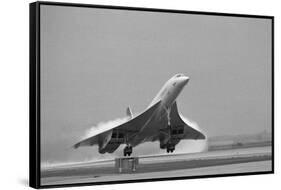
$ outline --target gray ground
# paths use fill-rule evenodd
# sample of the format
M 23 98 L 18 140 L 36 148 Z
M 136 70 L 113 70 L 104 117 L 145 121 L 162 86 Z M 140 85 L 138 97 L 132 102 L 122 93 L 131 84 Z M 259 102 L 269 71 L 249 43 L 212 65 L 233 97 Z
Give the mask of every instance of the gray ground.
M 46 168 L 42 168 L 41 177 L 41 181 L 42 185 L 64 184 L 94 182 L 144 179 L 189 176 L 236 173 L 248 172 L 270 171 L 272 166 L 271 159 L 271 146 L 266 146 L 264 147 L 256 147 L 226 150 L 221 150 L 208 152 L 188 154 L 178 154 L 176 155 L 172 154 L 152 156 L 139 157 L 139 164 L 136 172 L 126 173 L 119 174 L 114 166 L 114 160 L 108 160 L 95 162 L 81 163 L 54 166 Z

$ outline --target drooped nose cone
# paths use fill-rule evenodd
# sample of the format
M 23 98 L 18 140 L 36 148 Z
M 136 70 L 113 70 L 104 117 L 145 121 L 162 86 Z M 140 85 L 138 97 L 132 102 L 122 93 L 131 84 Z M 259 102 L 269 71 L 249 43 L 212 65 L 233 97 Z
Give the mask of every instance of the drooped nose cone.
M 185 76 L 183 76 L 182 79 L 183 84 L 186 85 L 189 81 L 189 77 Z

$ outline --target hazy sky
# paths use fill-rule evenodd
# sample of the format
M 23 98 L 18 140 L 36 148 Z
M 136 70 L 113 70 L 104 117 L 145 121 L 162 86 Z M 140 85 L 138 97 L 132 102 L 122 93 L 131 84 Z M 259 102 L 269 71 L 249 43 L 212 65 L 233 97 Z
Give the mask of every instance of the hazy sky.
M 100 122 L 114 119 L 125 116 L 126 107 L 130 106 L 134 112 L 140 112 L 145 109 L 165 82 L 176 73 L 183 73 L 190 77 L 190 81 L 178 98 L 178 106 L 181 113 L 192 120 L 197 122 L 209 137 L 219 135 L 256 133 L 266 129 L 270 132 L 271 124 L 271 20 L 248 18 L 148 12 L 53 6 L 41 5 L 41 143 L 41 153 L 42 161 L 78 160 L 93 155 L 93 149 L 86 148 L 75 152 L 70 147 L 80 139 L 90 127 Z

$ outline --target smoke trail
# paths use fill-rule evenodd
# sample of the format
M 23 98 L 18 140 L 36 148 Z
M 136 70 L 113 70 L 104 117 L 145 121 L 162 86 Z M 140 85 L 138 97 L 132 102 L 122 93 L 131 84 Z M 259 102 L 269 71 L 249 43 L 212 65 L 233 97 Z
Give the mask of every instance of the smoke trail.
M 186 153 L 201 152 L 206 151 L 208 148 L 208 139 L 207 135 L 199 126 L 196 122 L 189 119 L 180 114 L 180 116 L 185 123 L 191 127 L 204 134 L 206 138 L 205 140 L 181 140 L 181 142 L 177 145 L 175 153 Z
M 92 126 L 91 128 L 87 130 L 85 134 L 81 139 L 85 139 L 96 135 L 111 129 L 125 123 L 130 118 L 126 117 L 122 117 L 124 118 L 117 118 L 113 120 L 102 122 L 98 123 L 96 126 Z

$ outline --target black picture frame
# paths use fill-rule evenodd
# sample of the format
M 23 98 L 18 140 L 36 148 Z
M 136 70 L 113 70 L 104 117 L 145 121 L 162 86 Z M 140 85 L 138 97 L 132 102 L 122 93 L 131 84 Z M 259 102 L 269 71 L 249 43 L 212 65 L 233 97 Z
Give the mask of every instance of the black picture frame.
M 191 11 L 148 8 L 112 6 L 104 5 L 81 4 L 75 3 L 67 3 L 53 2 L 37 1 L 39 2 L 30 3 L 29 14 L 29 28 L 30 48 L 29 52 L 30 62 L 29 66 L 30 70 L 29 108 L 30 108 L 29 117 L 30 124 L 29 129 L 29 185 L 34 188 L 48 188 L 59 187 L 82 186 L 90 185 L 113 184 L 143 182 L 153 181 L 172 180 L 203 178 L 217 177 L 238 176 L 247 175 L 270 174 L 274 173 L 274 16 L 239 14 L 228 13 L 210 12 Z M 271 171 L 253 172 L 225 174 L 207 175 L 184 177 L 177 177 L 165 178 L 149 179 L 113 181 L 86 183 L 55 185 L 41 185 L 40 182 L 40 113 L 40 99 L 41 95 L 40 88 L 40 5 L 64 6 L 71 7 L 100 8 L 104 9 L 137 11 L 167 13 L 190 14 L 222 16 L 230 17 L 253 18 L 271 19 L 271 32 L 272 30 L 271 39 L 271 70 L 272 96 L 271 109 L 272 113 L 271 117 L 272 143 L 272 166 Z

